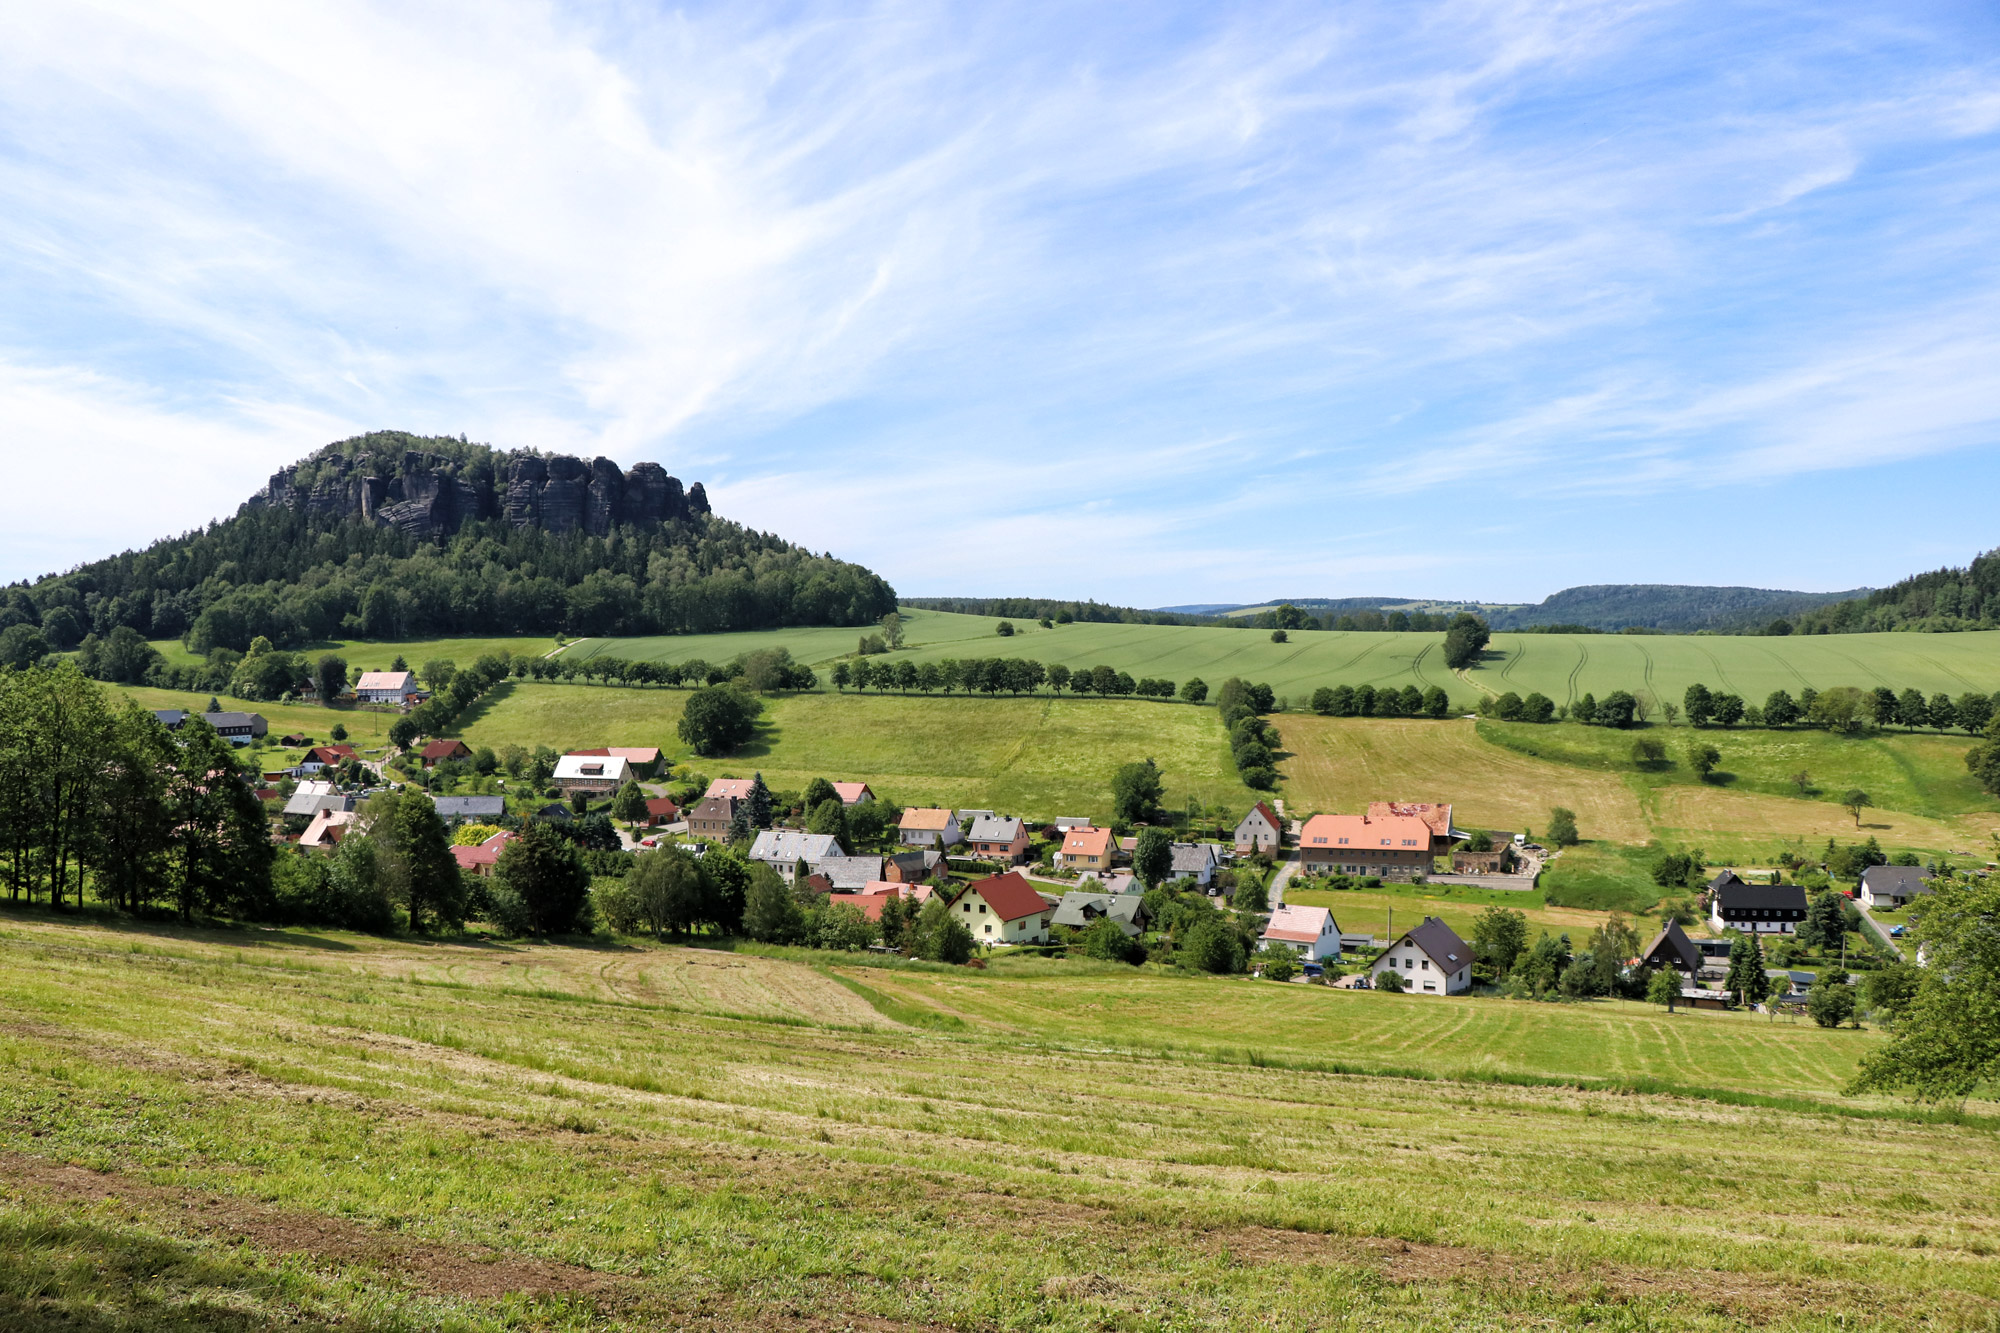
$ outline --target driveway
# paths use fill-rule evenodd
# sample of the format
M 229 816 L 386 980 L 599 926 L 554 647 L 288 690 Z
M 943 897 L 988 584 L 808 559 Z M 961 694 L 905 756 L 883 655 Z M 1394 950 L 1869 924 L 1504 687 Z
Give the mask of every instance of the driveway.
M 1294 852 L 1292 859 L 1285 860 L 1278 867 L 1267 889 L 1267 905 L 1272 911 L 1284 905 L 1284 894 L 1286 886 L 1296 873 L 1299 863 Z
M 1899 941 L 1889 935 L 1888 929 L 1874 919 L 1868 908 L 1856 900 L 1854 904 L 1867 929 L 1867 933 L 1871 933 L 1900 959 L 1904 957 Z

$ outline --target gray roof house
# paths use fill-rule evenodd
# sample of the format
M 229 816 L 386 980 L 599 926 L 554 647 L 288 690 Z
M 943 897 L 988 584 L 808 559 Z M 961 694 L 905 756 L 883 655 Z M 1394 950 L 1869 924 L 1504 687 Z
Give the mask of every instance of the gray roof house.
M 1471 987 L 1472 950 L 1456 933 L 1438 917 L 1426 916 L 1420 924 L 1400 936 L 1370 967 L 1371 983 L 1379 985 L 1379 977 L 1384 971 L 1395 970 L 1401 973 L 1406 993 L 1445 995 L 1462 992 Z
M 1143 930 L 1146 918 L 1142 896 L 1134 894 L 1096 894 L 1070 891 L 1063 896 L 1052 919 L 1052 924 L 1081 929 L 1102 917 L 1108 917 L 1118 924 L 1128 938 L 1135 937 Z
M 433 798 L 438 816 L 447 821 L 484 821 L 498 819 L 505 812 L 505 797 L 498 795 L 473 795 L 469 796 L 444 796 Z
M 1903 906 L 1915 898 L 1933 892 L 1923 867 L 1885 865 L 1868 867 L 1862 874 L 1858 896 L 1863 905 L 1872 908 L 1893 908 Z
M 262 715 L 242 712 L 219 712 L 203 714 L 204 721 L 222 737 L 239 746 L 248 744 L 253 737 L 261 737 L 267 734 L 268 722 Z
M 1199 885 L 1205 887 L 1211 883 L 1218 865 L 1217 849 L 1213 844 L 1195 843 L 1172 843 L 1171 848 L 1172 857 L 1170 878 L 1191 878 Z
M 826 876 L 833 891 L 842 892 L 858 890 L 882 877 L 882 858 L 878 856 L 831 856 L 808 863 L 811 874 Z
M 184 722 L 188 714 L 186 710 L 170 709 L 163 710 L 153 710 L 153 714 L 168 730 L 177 730 Z
M 803 860 L 810 866 L 830 858 L 844 857 L 845 853 L 833 835 L 808 833 L 800 830 L 768 829 L 758 833 L 749 854 L 751 859 L 770 864 L 788 882 L 794 877 L 797 862 Z
M 339 793 L 331 782 L 306 781 L 298 784 L 282 811 L 285 816 L 313 817 L 322 810 L 351 811 L 357 807 L 353 797 Z

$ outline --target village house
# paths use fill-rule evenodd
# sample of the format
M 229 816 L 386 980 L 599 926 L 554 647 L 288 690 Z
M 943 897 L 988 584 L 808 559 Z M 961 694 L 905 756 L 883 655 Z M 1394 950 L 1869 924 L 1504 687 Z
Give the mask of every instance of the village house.
M 1254 804 L 1235 830 L 1235 849 L 1238 855 L 1246 855 L 1258 851 L 1274 853 L 1283 846 L 1283 823 L 1267 803 L 1260 801 Z
M 1276 908 L 1260 938 L 1266 948 L 1284 947 L 1294 950 L 1302 961 L 1319 962 L 1329 958 L 1338 959 L 1341 955 L 1341 931 L 1328 908 L 1316 906 L 1285 905 Z
M 883 879 L 890 882 L 909 884 L 920 883 L 947 869 L 945 855 L 937 850 L 926 849 L 894 853 L 884 859 Z
M 1144 888 L 1130 871 L 1115 870 L 1110 872 L 1085 871 L 1077 880 L 1078 891 L 1112 895 L 1132 895 L 1143 894 Z
M 358 817 L 358 813 L 351 810 L 321 809 L 301 835 L 298 844 L 301 848 L 316 849 L 330 849 L 336 846 Z
M 800 861 L 806 862 L 809 867 L 826 859 L 843 857 L 845 853 L 834 836 L 787 829 L 766 829 L 758 832 L 749 853 L 749 859 L 771 865 L 789 884 L 793 879 Z
M 1796 885 L 1753 885 L 1743 880 L 1732 871 L 1724 870 L 1710 884 L 1711 901 L 1710 924 L 1716 930 L 1736 929 L 1748 934 L 1794 934 L 1806 917 L 1807 896 L 1803 887 Z
M 709 796 L 698 803 L 688 814 L 688 832 L 690 836 L 727 843 L 739 807 L 743 804 L 741 798 L 725 796 Z
M 646 815 L 643 824 L 648 827 L 660 827 L 677 822 L 681 815 L 681 809 L 671 797 L 647 798 L 645 803 Z
M 1415 818 L 1423 822 L 1430 831 L 1431 838 L 1430 849 L 1433 855 L 1446 854 L 1455 842 L 1465 839 L 1467 835 L 1454 827 L 1452 817 L 1453 807 L 1449 804 L 1424 802 L 1398 802 L 1376 801 L 1369 804 L 1366 813 L 1372 819 L 1401 816 Z M 1505 834 L 1495 834 L 1496 839 L 1505 838 Z
M 309 781 L 298 782 L 282 810 L 283 816 L 312 818 L 322 810 L 345 811 L 355 809 L 355 802 L 352 797 L 339 793 L 331 781 Z
M 955 907 L 976 941 L 989 946 L 1047 942 L 1053 913 L 1047 901 L 1030 884 L 1022 872 L 1015 870 L 972 883 L 960 897 Z
M 361 702 L 406 705 L 415 702 L 421 692 L 414 672 L 406 671 L 371 671 L 362 673 L 354 685 L 354 696 Z
M 1395 969 L 1400 975 L 1406 992 L 1420 994 L 1451 994 L 1468 990 L 1472 983 L 1472 949 L 1439 918 L 1426 916 L 1422 923 L 1400 936 L 1372 965 L 1370 971 L 1371 984 L 1378 985 L 1382 973 Z
M 1925 872 L 1920 866 L 1870 866 L 1863 872 L 1857 896 L 1862 905 L 1871 909 L 1894 909 L 1906 905 L 1918 897 L 1930 894 L 1932 890 Z
M 466 761 L 472 759 L 472 751 L 461 739 L 449 738 L 430 741 L 423 749 L 420 755 L 422 766 L 427 769 L 448 761 Z
M 881 881 L 882 858 L 878 856 L 829 855 L 808 862 L 813 881 L 822 882 L 826 891 L 846 893 L 862 891 L 868 884 Z
M 345 744 L 316 746 L 308 750 L 295 766 L 295 771 L 301 775 L 315 774 L 328 767 L 337 767 L 346 760 L 358 757 L 354 746 Z
M 1172 858 L 1169 875 L 1172 880 L 1191 879 L 1198 887 L 1209 888 L 1213 883 L 1218 865 L 1217 849 L 1213 844 L 1197 843 L 1172 843 L 1171 849 Z
M 204 714 L 203 719 L 218 735 L 237 746 L 248 745 L 252 739 L 267 736 L 268 722 L 261 714 L 225 711 Z
M 593 749 L 568 751 L 569 754 L 597 757 L 617 757 L 625 760 L 634 774 L 640 777 L 651 777 L 656 773 L 662 755 L 658 747 L 602 747 Z
M 899 841 L 905 845 L 943 849 L 956 845 L 962 840 L 955 814 L 951 809 L 914 807 L 905 810 L 899 823 Z
M 1299 839 L 1300 869 L 1309 874 L 1336 874 L 1404 880 L 1431 872 L 1432 829 L 1424 820 L 1413 815 L 1318 815 L 1313 816 L 1302 828 Z
M 899 897 L 916 902 L 927 901 L 930 895 L 928 886 L 881 885 L 881 891 L 835 892 L 828 895 L 828 905 L 841 904 L 856 907 L 869 921 L 879 923 L 884 909 L 891 899 Z
M 281 738 L 279 744 L 286 748 L 298 748 L 308 746 L 311 738 L 303 733 L 292 733 Z
M 1077 929 L 1084 929 L 1100 918 L 1110 918 L 1128 938 L 1137 937 L 1144 929 L 1148 921 L 1142 896 L 1133 894 L 1070 892 L 1063 895 L 1052 919 L 1052 924 Z
M 1702 955 L 1677 922 L 1670 920 L 1643 951 L 1638 960 L 1639 966 L 1655 968 L 1671 967 L 1691 978 L 1698 976 L 1702 965 Z
M 1029 840 L 1024 822 L 1018 818 L 983 815 L 973 819 L 967 839 L 968 854 L 989 860 L 1001 860 L 1016 865 L 1026 860 L 1029 852 Z
M 496 795 L 437 796 L 433 802 L 439 817 L 448 823 L 481 823 L 496 821 L 505 814 L 505 797 Z
M 451 852 L 461 871 L 483 876 L 491 876 L 505 846 L 518 835 L 511 832 L 501 830 L 476 845 L 453 845 Z
M 875 795 L 866 782 L 831 782 L 831 787 L 844 806 L 850 807 L 874 800 Z
M 558 760 L 552 779 L 553 785 L 566 792 L 581 791 L 591 795 L 612 795 L 630 778 L 627 760 L 614 756 L 593 756 L 565 755 Z
M 1067 829 L 1060 851 L 1055 854 L 1054 863 L 1064 869 L 1106 871 L 1112 867 L 1116 858 L 1116 843 L 1110 828 L 1086 827 Z
M 176 731 L 181 727 L 189 714 L 185 710 L 171 709 L 152 710 L 153 715 L 167 730 Z
M 750 796 L 754 783 L 754 779 L 741 779 L 720 778 L 712 780 L 704 794 L 704 798 L 720 797 L 746 801 Z

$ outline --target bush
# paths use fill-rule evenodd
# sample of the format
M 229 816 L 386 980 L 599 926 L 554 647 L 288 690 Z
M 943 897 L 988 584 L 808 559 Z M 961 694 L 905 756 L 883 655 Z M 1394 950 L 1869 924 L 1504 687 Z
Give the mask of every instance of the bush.
M 1145 960 L 1145 948 L 1138 940 L 1128 937 L 1119 925 L 1107 917 L 1101 917 L 1074 936 L 1074 944 L 1085 956 L 1102 961 L 1117 961 L 1137 965 Z
M 1297 957 L 1292 950 L 1280 948 L 1265 951 L 1261 957 L 1261 971 L 1264 979 L 1280 982 L 1288 982 L 1299 974 L 1300 968 Z
M 1400 973 L 1392 969 L 1386 969 L 1374 976 L 1373 983 L 1374 989 L 1395 993 L 1401 993 L 1406 990 L 1406 985 Z

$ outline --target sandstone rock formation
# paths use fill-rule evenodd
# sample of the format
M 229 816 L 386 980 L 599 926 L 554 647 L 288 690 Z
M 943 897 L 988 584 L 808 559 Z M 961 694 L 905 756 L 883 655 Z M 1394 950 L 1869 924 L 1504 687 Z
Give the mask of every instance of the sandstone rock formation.
M 300 485 L 298 465 L 274 474 L 266 488 L 250 501 L 251 507 L 286 507 L 326 517 L 350 517 L 395 528 L 414 539 L 433 539 L 450 534 L 468 521 L 498 517 L 514 527 L 605 535 L 618 525 L 651 525 L 699 518 L 710 513 L 704 488 L 697 482 L 684 495 L 681 483 L 656 463 L 642 462 L 625 472 L 603 456 L 586 461 L 566 455 L 492 454 L 490 465 L 407 451 L 399 459 L 335 454 L 313 463 L 318 474 L 308 487 Z

